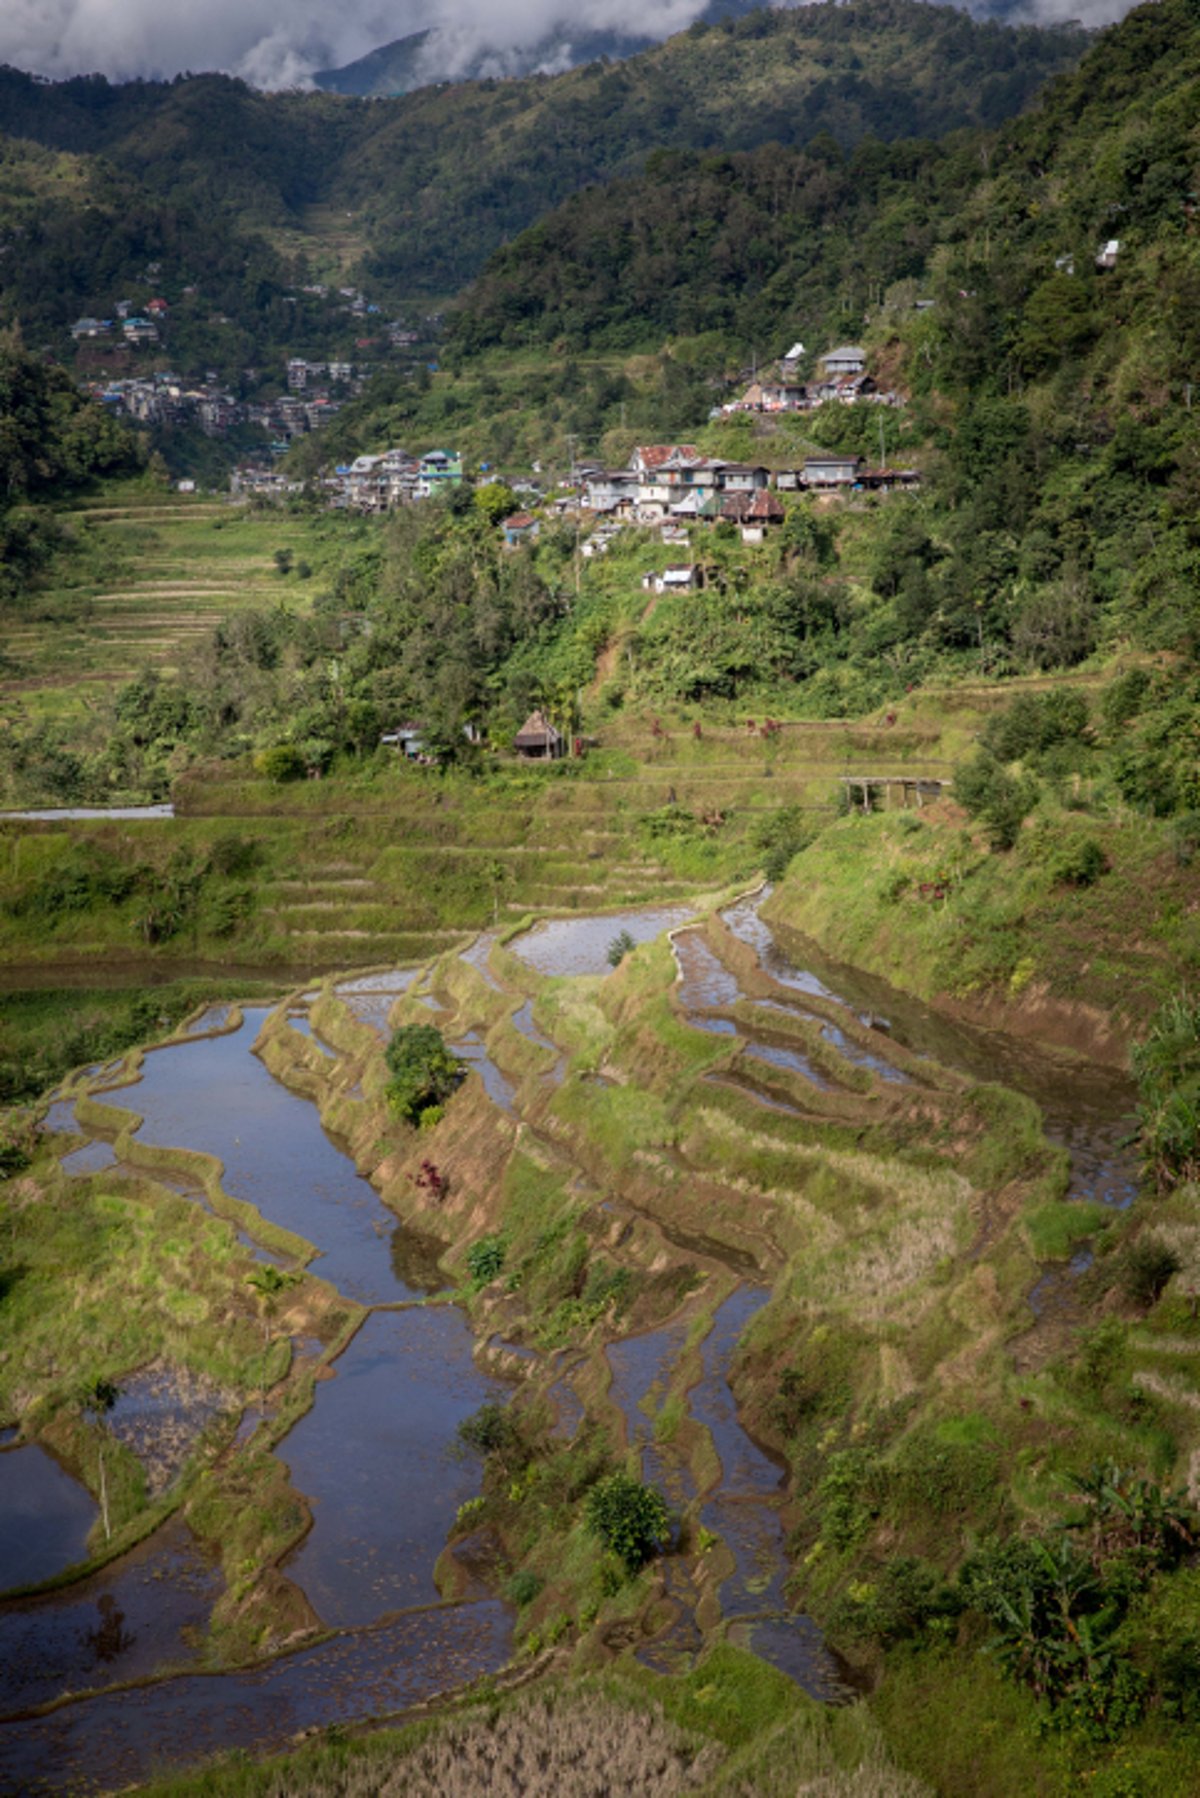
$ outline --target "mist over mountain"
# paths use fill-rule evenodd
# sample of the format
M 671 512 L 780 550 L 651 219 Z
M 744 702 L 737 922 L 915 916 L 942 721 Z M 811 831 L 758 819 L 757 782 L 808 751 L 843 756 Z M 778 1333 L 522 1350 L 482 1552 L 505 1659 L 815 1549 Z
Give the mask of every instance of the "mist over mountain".
M 602 59 L 620 61 L 648 48 L 685 25 L 743 17 L 761 5 L 763 0 L 711 0 L 699 8 L 690 0 L 669 0 L 626 24 L 594 23 L 588 17 L 557 21 L 542 35 L 530 37 L 519 14 L 485 22 L 448 22 L 388 43 L 342 68 L 316 71 L 315 85 L 328 91 L 364 96 L 396 96 L 435 82 L 520 77 L 537 73 L 554 74 Z M 523 32 L 519 39 L 510 36 L 514 29 Z
M 606 55 L 616 60 L 685 28 L 699 19 L 741 15 L 749 9 L 746 0 L 593 0 L 583 9 L 561 0 L 514 0 L 502 9 L 484 0 L 399 0 L 348 0 L 333 9 L 320 0 L 294 0 L 283 14 L 273 0 L 211 0 L 202 8 L 163 7 L 158 0 L 7 0 L 0 12 L 0 63 L 58 79 L 82 73 L 100 73 L 117 80 L 170 77 L 185 71 L 230 72 L 265 90 L 318 84 L 353 93 L 399 92 L 431 82 L 559 70 Z M 1126 0 L 981 0 L 967 10 L 1015 23 L 1051 23 L 1074 17 L 1089 27 L 1111 22 L 1129 10 Z

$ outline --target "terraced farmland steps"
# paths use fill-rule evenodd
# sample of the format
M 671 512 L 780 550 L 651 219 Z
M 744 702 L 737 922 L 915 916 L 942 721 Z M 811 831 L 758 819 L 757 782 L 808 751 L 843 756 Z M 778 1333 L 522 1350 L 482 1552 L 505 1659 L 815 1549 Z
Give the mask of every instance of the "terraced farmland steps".
M 818 1117 L 895 1102 L 888 1092 L 938 1087 L 948 1060 L 961 1080 L 1003 1074 L 1048 1098 L 1049 1123 L 1070 1141 L 1081 1192 L 1108 1163 L 1113 1087 L 1080 1105 L 1089 1088 L 1078 1067 L 1056 1082 L 1030 1051 L 948 1025 L 894 993 L 780 948 L 759 912 L 768 893 L 691 927 L 688 907 L 625 920 L 645 937 L 674 927 L 680 972 L 677 999 L 686 1022 L 726 1043 L 741 1063 L 769 1048 L 789 1049 L 799 1024 L 820 1063 L 769 1062 L 745 1089 L 767 1133 L 772 1112 Z M 170 1681 L 160 1688 L 72 1705 L 55 1717 L 0 1727 L 0 1778 L 22 1780 L 33 1756 L 52 1752 L 63 1768 L 79 1767 L 85 1739 L 102 1745 L 100 1764 L 127 1778 L 150 1741 L 161 1745 L 184 1719 L 196 1742 L 218 1739 L 229 1714 L 256 1719 L 237 1725 L 246 1746 L 267 1746 L 311 1712 L 312 1690 L 320 1687 L 319 1721 L 360 1714 L 364 1688 L 388 1704 L 411 1698 L 421 1657 L 407 1619 L 393 1627 L 351 1622 L 331 1650 L 307 1650 L 268 1670 L 213 1682 Z M 731 1255 L 723 1271 L 735 1281 L 705 1340 L 702 1377 L 687 1396 L 690 1419 L 710 1434 L 724 1473 L 720 1484 L 700 1493 L 668 1445 L 642 1440 L 648 1466 L 723 1546 L 717 1566 L 720 1606 L 728 1627 L 826 1697 L 843 1695 L 838 1671 L 786 1604 L 777 1499 L 778 1472 L 740 1428 L 728 1389 L 730 1358 L 759 1301 L 752 1285 L 739 1285 L 747 1269 Z M 617 913 L 548 922 L 513 946 L 537 978 L 603 974 Z M 639 1650 L 649 1664 L 671 1669 L 687 1664 L 705 1638 L 694 1568 L 669 1557 L 664 1576 L 669 1622 Z M 212 1107 L 196 1109 L 196 1081 L 185 1081 L 189 1126 L 209 1145 L 218 1126 L 226 1137 L 227 1179 L 244 1186 L 234 1102 L 245 1078 L 235 1074 L 235 1087 L 214 1085 Z M 494 942 L 481 938 L 463 957 L 465 966 L 506 1004 L 513 1033 L 551 1052 L 559 1046 L 524 1012 L 529 997 L 506 986 Z M 432 1625 L 444 1668 L 490 1664 L 504 1631 L 502 1614 L 483 1607 L 472 1614 L 479 1633 L 454 1649 Z M 385 1034 L 414 980 L 397 970 L 340 984 L 384 1001 L 372 1022 Z M 645 1383 L 617 1399 L 632 1440 L 646 1435 L 638 1416 L 647 1393 L 670 1380 L 671 1355 Z M 170 1072 L 170 1057 L 206 1052 L 201 1038 L 148 1056 L 155 1074 L 131 1102 L 151 1104 L 160 1070 Z M 723 1243 L 677 1234 L 659 1220 L 664 1239 L 720 1270 Z M 611 1199 L 614 1231 L 640 1216 L 634 1197 Z M 565 1149 L 542 1131 L 535 1112 L 521 1122 L 561 1158 Z M 304 1191 L 306 1171 L 284 1171 L 290 1204 Z M 562 1059 L 541 1099 L 549 1104 L 569 1073 Z M 334 881 L 358 881 L 347 863 L 326 865 Z M 171 1141 L 185 1128 L 182 1113 L 159 1129 Z M 685 1167 L 695 1194 L 707 1175 L 703 1166 Z M 524 1106 L 528 1086 L 523 1082 L 501 1106 Z M 486 1048 L 475 1062 L 485 1082 L 488 1063 L 504 1078 Z M 646 1342 L 634 1337 L 620 1351 L 636 1361 Z M 313 1039 L 312 1053 L 329 1062 L 332 1048 Z M 301 1024 L 314 995 L 293 1004 Z M 643 1221 L 656 1225 L 652 1203 Z

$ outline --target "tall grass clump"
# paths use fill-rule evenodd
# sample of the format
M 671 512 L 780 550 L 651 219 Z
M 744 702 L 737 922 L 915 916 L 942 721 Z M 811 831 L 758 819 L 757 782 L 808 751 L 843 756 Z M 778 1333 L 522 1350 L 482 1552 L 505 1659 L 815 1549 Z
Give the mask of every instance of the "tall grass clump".
M 1200 1178 L 1200 998 L 1180 990 L 1165 1002 L 1157 1014 L 1144 1041 L 1134 1047 L 1131 1059 L 1139 1090 L 1139 1114 L 1143 1173 L 1159 1193 L 1166 1193 L 1187 1182 Z

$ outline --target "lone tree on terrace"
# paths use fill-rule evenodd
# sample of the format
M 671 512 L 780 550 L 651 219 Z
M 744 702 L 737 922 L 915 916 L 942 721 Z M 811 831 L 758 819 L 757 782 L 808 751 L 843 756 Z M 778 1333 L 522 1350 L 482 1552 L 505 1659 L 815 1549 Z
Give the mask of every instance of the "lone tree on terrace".
M 447 1048 L 439 1031 L 432 1025 L 406 1025 L 394 1031 L 385 1054 L 386 1063 L 392 1077 L 386 1092 L 391 1109 L 410 1124 L 418 1122 L 423 1112 L 444 1102 L 461 1082 L 465 1069 Z

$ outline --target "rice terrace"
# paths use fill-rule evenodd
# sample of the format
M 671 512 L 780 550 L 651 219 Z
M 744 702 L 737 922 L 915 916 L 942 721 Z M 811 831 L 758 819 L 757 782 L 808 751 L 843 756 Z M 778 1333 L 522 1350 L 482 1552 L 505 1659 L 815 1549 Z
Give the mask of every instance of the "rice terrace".
M 229 73 L 186 74 L 169 9 L 143 34 L 111 0 L 100 44 L 69 5 L 54 44 L 0 27 L 0 1795 L 212 1798 L 1194 1798 L 1200 1784 L 1200 554 L 1198 469 L 1200 33 L 1194 0 L 1158 0 L 1085 27 L 899 0 L 681 7 L 643 38 L 604 0 L 533 29 L 523 8 L 473 22 L 444 0 L 417 35 L 375 47 L 356 0 L 331 20 L 197 14 L 195 44 Z

